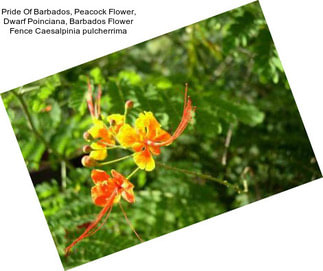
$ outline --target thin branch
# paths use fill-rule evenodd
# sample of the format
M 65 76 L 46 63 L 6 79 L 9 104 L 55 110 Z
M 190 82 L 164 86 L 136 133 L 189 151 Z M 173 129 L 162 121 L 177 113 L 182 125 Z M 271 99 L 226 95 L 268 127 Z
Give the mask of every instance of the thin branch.
M 62 155 L 55 150 L 56 149 L 51 148 L 50 144 L 47 141 L 36 128 L 33 122 L 32 118 L 30 114 L 26 103 L 24 99 L 22 94 L 18 94 L 14 89 L 13 92 L 13 93 L 17 98 L 20 103 L 21 107 L 27 121 L 27 123 L 31 131 L 46 147 L 49 153 L 53 153 L 56 156 L 61 160 L 64 161 L 69 168 L 74 168 L 72 164 Z
M 230 145 L 232 136 L 232 126 L 230 123 L 230 126 L 227 132 L 226 138 L 225 141 L 225 146 L 224 144 L 225 149 L 223 154 L 221 162 L 223 166 L 226 166 L 227 162 L 227 159 L 228 149 Z
M 208 175 L 196 172 L 190 171 L 190 170 L 173 167 L 159 162 L 156 162 L 157 165 L 166 169 L 168 169 L 190 175 L 196 176 L 201 178 L 204 179 L 216 182 L 229 188 L 234 189 L 239 195 L 241 192 L 239 187 L 240 186 L 229 183 L 227 180 L 223 180 L 219 178 L 218 178 Z

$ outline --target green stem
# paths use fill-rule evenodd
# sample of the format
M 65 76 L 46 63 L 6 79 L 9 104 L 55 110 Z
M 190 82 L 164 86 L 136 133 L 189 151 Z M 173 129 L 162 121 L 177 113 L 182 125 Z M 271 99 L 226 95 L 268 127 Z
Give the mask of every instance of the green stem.
M 111 147 L 107 147 L 107 150 L 118 149 L 126 149 L 126 148 L 120 145 L 118 145 Z
M 126 120 L 128 111 L 128 109 L 129 108 L 125 107 L 124 116 L 124 124 L 126 124 Z
M 120 145 L 115 145 L 117 146 L 107 147 L 106 148 L 107 150 L 120 149 L 126 149 L 126 148 Z M 104 149 L 101 149 L 91 148 L 91 151 L 101 151 Z
M 130 154 L 132 155 L 128 155 L 114 160 L 106 162 L 101 163 L 97 164 L 100 166 L 107 165 L 118 162 L 124 160 L 133 156 L 135 154 Z
M 220 179 L 212 176 L 200 173 L 174 167 L 158 162 L 156 162 L 157 165 L 166 169 L 168 169 L 179 172 L 189 175 L 191 175 L 203 178 L 204 179 L 213 181 L 223 185 L 229 188 L 230 188 L 234 189 L 239 195 L 241 192 L 239 186 L 237 185 L 232 184 L 225 180 Z
M 138 166 L 134 171 L 127 176 L 128 181 L 140 168 Z

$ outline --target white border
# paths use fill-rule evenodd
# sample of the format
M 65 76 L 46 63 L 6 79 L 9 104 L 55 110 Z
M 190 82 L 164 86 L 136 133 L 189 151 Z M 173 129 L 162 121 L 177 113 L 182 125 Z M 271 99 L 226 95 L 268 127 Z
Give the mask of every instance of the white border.
M 73 270 L 111 270 L 115 267 L 119 270 L 232 270 L 323 270 L 321 256 L 323 237 L 322 231 L 323 183 L 321 179 L 293 189 L 164 236 L 111 255 L 79 267 Z M 2 38 L 0 55 L 1 63 L 0 72 L 1 76 L 0 89 L 6 90 L 93 59 L 106 54 L 230 9 L 252 1 L 199 1 L 193 3 L 169 1 L 160 3 L 149 1 L 135 3 L 128 1 L 110 1 L 111 5 L 135 6 L 141 15 L 132 35 L 122 40 L 112 39 L 102 45 L 102 39 L 50 39 L 46 42 L 38 39 L 11 39 L 2 31 L 4 26 L 0 25 L 0 34 Z M 0 202 L 2 219 L 0 225 L 1 270 L 62 270 L 62 266 L 42 212 L 5 110 L 1 102 L 0 107 L 0 126 L 1 136 L 0 145 L 1 189 Z M 322 98 L 321 75 L 323 59 L 322 50 L 320 0 L 295 1 L 262 0 L 260 2 L 284 67 L 311 142 L 321 168 L 323 164 L 323 132 L 321 118 L 323 111 L 321 104 Z M 27 1 L 34 6 L 49 6 L 59 8 L 68 5 L 99 7 L 104 1 L 68 1 L 55 1 L 45 4 L 39 0 Z M 26 6 L 26 1 L 2 1 L 2 6 Z

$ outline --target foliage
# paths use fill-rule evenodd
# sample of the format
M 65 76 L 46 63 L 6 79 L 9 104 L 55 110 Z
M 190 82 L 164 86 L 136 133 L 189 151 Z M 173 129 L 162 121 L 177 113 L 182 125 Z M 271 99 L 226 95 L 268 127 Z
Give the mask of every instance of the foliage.
M 124 102 L 130 99 L 134 101 L 134 109 L 128 114 L 131 122 L 142 111 L 153 111 L 165 130 L 174 131 L 181 119 L 184 83 L 188 82 L 193 103 L 197 108 L 194 120 L 187 130 L 171 147 L 164 150 L 158 161 L 171 166 L 203 173 L 223 179 L 244 189 L 244 193 L 238 194 L 234 190 L 195 175 L 190 175 L 160 167 L 150 173 L 141 172 L 134 177 L 136 204 L 124 206 L 131 221 L 144 240 L 150 239 L 293 187 L 321 176 L 277 53 L 258 3 L 256 2 L 173 32 L 38 81 L 4 94 L 3 99 L 28 168 L 34 181 L 37 173 L 50 170 L 36 187 L 40 201 L 65 268 L 69 268 L 139 243 L 117 208 L 113 211 L 106 225 L 93 236 L 79 243 L 76 250 L 68 257 L 64 257 L 64 248 L 84 230 L 84 225 L 93 219 L 100 209 L 93 204 L 90 197 L 91 182 L 88 169 L 81 168 L 80 161 L 83 143 L 82 134 L 92 125 L 85 101 L 87 75 L 96 84 L 102 84 L 102 112 L 123 114 Z M 43 141 L 32 131 L 18 99 L 19 94 L 24 100 L 35 128 L 43 137 Z M 128 160 L 120 163 L 116 169 L 127 175 L 135 165 Z M 111 159 L 122 156 L 122 150 L 115 150 L 109 154 Z

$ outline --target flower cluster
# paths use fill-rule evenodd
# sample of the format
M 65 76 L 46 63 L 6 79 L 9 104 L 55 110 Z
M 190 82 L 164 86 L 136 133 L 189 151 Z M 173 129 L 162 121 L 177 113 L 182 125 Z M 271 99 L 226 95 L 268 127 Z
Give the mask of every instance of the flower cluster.
M 83 147 L 83 151 L 87 153 L 82 159 L 83 166 L 90 168 L 95 168 L 121 161 L 125 159 L 132 158 L 137 167 L 127 178 L 112 168 L 111 172 L 111 176 L 103 170 L 96 169 L 92 169 L 91 175 L 94 185 L 91 190 L 91 193 L 94 204 L 103 208 L 97 217 L 79 237 L 70 245 L 66 248 L 67 255 L 73 246 L 84 238 L 94 234 L 104 223 L 99 224 L 102 218 L 106 215 L 104 221 L 108 218 L 114 204 L 118 203 L 128 223 L 140 241 L 140 237 L 136 232 L 129 221 L 121 205 L 121 198 L 130 203 L 135 203 L 135 198 L 133 190 L 135 186 L 128 180 L 139 170 L 151 171 L 155 169 L 155 163 L 154 156 L 161 155 L 161 147 L 168 146 L 177 138 L 181 135 L 192 118 L 195 109 L 188 94 L 188 87 L 186 83 L 185 91 L 184 108 L 181 121 L 174 133 L 171 134 L 161 128 L 160 124 L 155 117 L 152 112 L 141 112 L 133 125 L 127 123 L 127 113 L 133 106 L 133 102 L 128 100 L 125 104 L 124 114 L 112 114 L 103 119 L 101 115 L 100 103 L 102 91 L 100 85 L 93 103 L 93 93 L 91 84 L 88 81 L 87 103 L 92 119 L 93 125 L 82 135 L 88 144 Z M 133 153 L 126 156 L 110 161 L 105 161 L 108 156 L 108 152 L 117 148 L 128 150 Z

